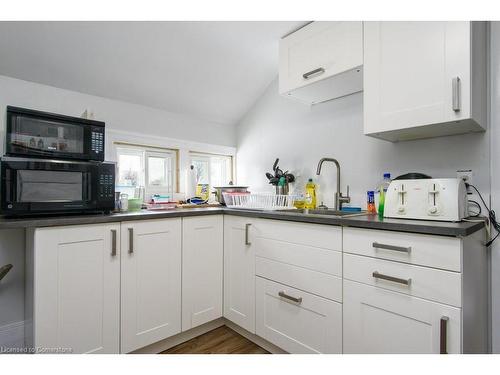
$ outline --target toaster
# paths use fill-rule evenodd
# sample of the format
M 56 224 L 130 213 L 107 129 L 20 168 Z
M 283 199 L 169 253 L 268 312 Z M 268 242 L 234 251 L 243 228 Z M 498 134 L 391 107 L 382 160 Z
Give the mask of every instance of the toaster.
M 460 178 L 429 178 L 427 179 L 411 179 L 393 180 L 389 186 L 385 198 L 384 217 L 391 218 L 397 218 L 429 220 L 457 222 L 469 216 L 468 207 L 467 190 L 464 181 Z

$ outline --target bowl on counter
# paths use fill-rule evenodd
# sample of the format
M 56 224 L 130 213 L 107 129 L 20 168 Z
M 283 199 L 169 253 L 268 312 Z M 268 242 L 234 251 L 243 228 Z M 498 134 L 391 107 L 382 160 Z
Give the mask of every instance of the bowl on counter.
M 128 199 L 128 211 L 131 212 L 136 211 L 140 211 L 142 207 L 143 200 L 139 198 L 130 198 L 132 199 Z

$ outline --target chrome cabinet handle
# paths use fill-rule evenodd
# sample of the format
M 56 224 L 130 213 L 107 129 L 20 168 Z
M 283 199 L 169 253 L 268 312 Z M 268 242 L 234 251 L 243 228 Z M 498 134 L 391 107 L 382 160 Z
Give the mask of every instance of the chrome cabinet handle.
M 251 223 L 250 225 L 249 223 L 245 225 L 245 245 L 251 245 L 251 242 L 249 242 L 249 229 L 251 225 Z
M 129 249 L 128 253 L 131 254 L 133 254 L 134 250 L 133 235 L 133 228 L 128 228 L 129 238 Z
M 378 242 L 373 242 L 372 244 L 373 248 L 383 249 L 396 251 L 410 253 L 411 251 L 411 247 L 404 247 L 386 244 L 376 243 Z
M 321 67 L 319 68 L 318 68 L 303 74 L 303 78 L 307 80 L 308 79 L 312 77 L 312 76 L 319 75 L 323 74 L 325 71 L 325 69 Z
M 111 232 L 111 256 L 116 256 L 117 254 L 116 242 L 117 236 L 116 238 L 117 232 L 115 229 L 112 229 Z
M 446 316 L 442 316 L 440 320 L 440 354 L 448 354 L 447 351 L 447 328 L 449 319 L 450 318 Z
M 461 110 L 461 81 L 459 77 L 454 77 L 452 80 L 452 107 L 453 111 L 457 112 Z
M 397 283 L 402 284 L 408 286 L 411 284 L 411 278 L 407 279 L 404 279 L 391 276 L 379 273 L 378 271 L 374 271 L 372 274 L 373 277 L 377 279 L 380 279 Z
M 287 294 L 283 291 L 281 291 L 278 293 L 279 297 L 281 297 L 285 299 L 289 300 L 298 304 L 301 304 L 302 302 L 302 297 L 294 297 Z

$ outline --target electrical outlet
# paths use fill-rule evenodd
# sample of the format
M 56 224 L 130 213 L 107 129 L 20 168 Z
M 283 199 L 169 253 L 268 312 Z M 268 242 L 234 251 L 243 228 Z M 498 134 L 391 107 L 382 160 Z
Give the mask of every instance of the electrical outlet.
M 464 180 L 464 182 L 471 184 L 472 184 L 472 180 L 473 174 L 471 169 L 467 169 L 469 170 L 457 170 L 457 178 L 460 178 Z

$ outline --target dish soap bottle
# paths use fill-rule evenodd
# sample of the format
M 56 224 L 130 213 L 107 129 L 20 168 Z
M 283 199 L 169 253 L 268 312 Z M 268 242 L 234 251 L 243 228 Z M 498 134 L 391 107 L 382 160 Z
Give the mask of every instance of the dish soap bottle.
M 379 195 L 378 214 L 381 219 L 384 217 L 384 213 L 385 197 L 387 191 L 390 183 L 391 182 L 390 173 L 384 173 L 383 178 L 383 180 L 378 189 L 379 193 Z
M 311 177 L 306 185 L 305 203 L 304 207 L 307 209 L 315 209 L 317 204 L 316 184 L 314 183 L 312 178 Z

